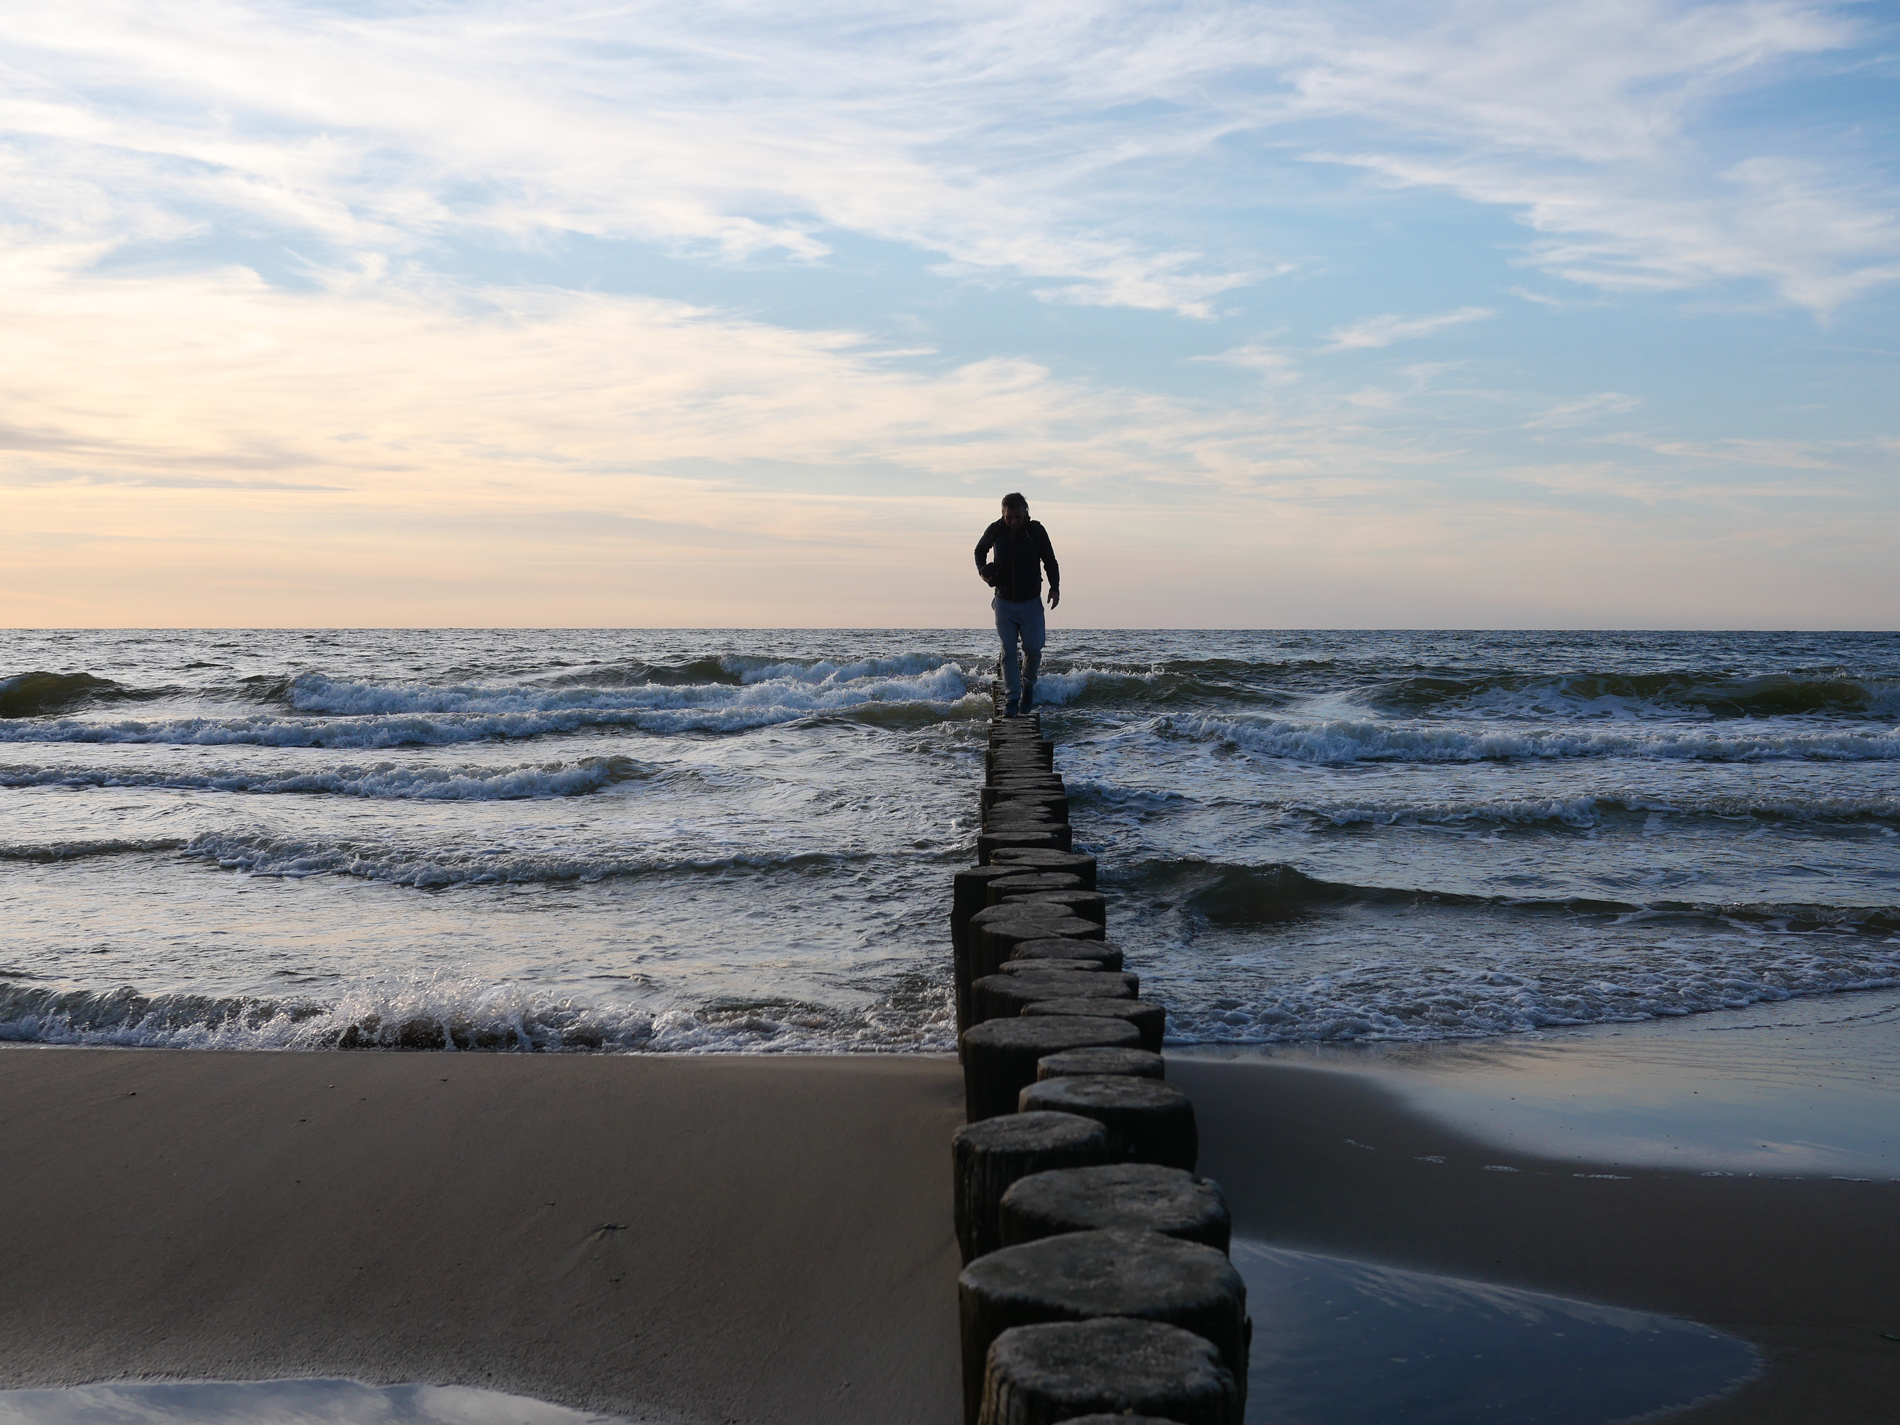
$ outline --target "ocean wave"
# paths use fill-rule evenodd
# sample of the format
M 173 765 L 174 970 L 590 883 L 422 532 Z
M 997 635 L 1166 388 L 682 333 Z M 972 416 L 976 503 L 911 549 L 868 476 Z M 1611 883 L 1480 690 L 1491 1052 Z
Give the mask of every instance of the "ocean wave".
M 253 876 L 295 879 L 334 875 L 430 889 L 461 885 L 592 882 L 625 877 L 687 872 L 707 873 L 761 871 L 820 872 L 861 858 L 856 854 L 810 852 L 776 856 L 748 853 L 698 857 L 631 850 L 609 853 L 599 848 L 421 847 L 281 835 L 221 831 L 196 834 L 178 848 L 184 855 Z
M 1172 704 L 1244 705 L 1253 708 L 1291 705 L 1302 695 L 1297 682 L 1275 688 L 1262 667 L 1217 660 L 1189 665 L 1155 665 L 1145 669 L 1105 667 L 1087 664 L 1065 667 L 1058 664 L 1044 664 L 1036 683 L 1036 699 L 1040 705 L 1080 709 L 1165 707 Z
M 451 745 L 482 740 L 515 740 L 595 729 L 625 728 L 651 733 L 738 732 L 826 715 L 917 722 L 974 716 L 988 709 L 971 676 L 954 663 L 941 663 L 911 676 L 875 673 L 838 682 L 839 675 L 870 665 L 845 665 L 822 677 L 779 678 L 748 683 L 549 688 L 442 687 L 336 681 L 311 673 L 292 681 L 283 698 L 305 717 L 266 714 L 143 721 L 37 720 L 0 723 L 0 743 L 107 743 L 193 745 L 255 745 L 369 750 L 419 745 Z
M 701 1006 L 603 1005 L 476 979 L 442 976 L 354 986 L 336 1000 L 141 993 L 133 988 L 74 991 L 0 980 L 0 1041 L 231 1050 L 451 1050 L 505 1052 L 671 1052 L 680 1053 L 943 1052 L 954 1045 L 954 1011 L 947 990 L 904 987 L 869 1008 L 847 1011 L 789 1001 L 717 1002 Z
M 1363 905 L 1402 908 L 1428 905 L 1496 912 L 1516 916 L 1586 917 L 1621 926 L 1670 924 L 1715 929 L 1745 928 L 1789 933 L 1824 932 L 1885 937 L 1900 935 L 1900 906 L 1839 906 L 1810 903 L 1653 901 L 1641 902 L 1582 896 L 1551 898 L 1484 896 L 1423 888 L 1372 886 L 1322 880 L 1286 863 L 1248 865 L 1183 858 L 1147 860 L 1119 878 L 1152 899 L 1169 901 L 1209 924 L 1232 926 L 1271 925 L 1301 919 L 1328 907 Z
M 1767 718 L 1831 716 L 1882 719 L 1900 718 L 1900 682 L 1863 677 L 1841 667 L 1737 675 L 1688 670 L 1629 674 L 1586 672 L 1557 675 L 1490 671 L 1418 673 L 1377 684 L 1363 694 L 1370 706 L 1404 714 L 1460 712 L 1520 716 L 1638 718 L 1642 717 Z
M 1619 816 L 1646 817 L 1657 814 L 1742 820 L 1821 822 L 1840 824 L 1900 821 L 1900 797 L 1868 798 L 1838 797 L 1765 799 L 1728 795 L 1650 795 L 1622 792 L 1564 798 L 1425 803 L 1334 803 L 1292 801 L 1285 804 L 1286 811 L 1332 827 L 1435 825 L 1550 825 L 1581 829 L 1594 829 Z
M 49 864 L 108 856 L 181 851 L 189 845 L 190 837 L 168 837 L 88 838 L 32 843 L 0 843 L 0 862 L 15 861 Z
M 1723 762 L 1900 760 L 1900 728 L 1862 731 L 1786 730 L 1690 730 L 1469 728 L 1340 719 L 1311 721 L 1165 716 L 1154 720 L 1153 731 L 1167 738 L 1218 743 L 1254 753 L 1319 765 L 1344 765 L 1357 762 L 1445 763 L 1614 757 Z
M 173 689 L 136 689 L 84 672 L 63 674 L 36 671 L 14 675 L 0 680 L 0 720 L 39 717 L 97 703 L 148 700 L 167 695 Z
M 1369 959 L 1299 981 L 1239 992 L 1148 977 L 1155 992 L 1169 997 L 1169 1043 L 1413 1042 L 1490 1036 L 1676 1018 L 1815 996 L 1900 986 L 1900 952 L 1891 941 L 1855 943 L 1846 953 L 1834 942 L 1826 954 L 1801 954 L 1798 941 L 1778 939 L 1746 953 L 1727 943 L 1710 952 L 1650 953 L 1641 963 L 1592 961 L 1535 973 L 1474 957 L 1464 963 Z
M 971 691 L 972 679 L 956 662 L 919 656 L 841 664 L 821 661 L 772 663 L 731 668 L 736 680 L 672 681 L 613 686 L 592 682 L 547 687 L 368 682 L 336 679 L 314 672 L 297 675 L 285 689 L 284 700 L 296 712 L 351 716 L 516 714 L 585 711 L 769 708 L 776 710 L 823 711 L 871 702 L 955 703 Z
M 436 768 L 382 762 L 368 766 L 342 766 L 301 772 L 244 770 L 233 768 L 187 772 L 167 772 L 132 768 L 0 766 L 0 787 L 143 788 L 261 794 L 322 794 L 372 798 L 443 800 L 501 800 L 585 795 L 621 782 L 653 776 L 658 769 L 622 755 L 536 765 Z
M 1316 695 L 1337 698 L 1376 714 L 1418 717 L 1637 720 L 1652 718 L 1707 720 L 1805 718 L 1900 719 L 1900 680 L 1865 675 L 1840 667 L 1778 671 L 1743 675 L 1691 670 L 1628 674 L 1427 668 L 1342 669 L 1330 662 L 1245 661 L 1230 659 L 1170 660 L 1141 667 L 1080 663 L 1065 666 L 1060 659 L 1045 663 L 1038 685 L 1038 699 L 1051 706 L 1166 710 L 1171 704 L 1268 710 L 1295 705 Z

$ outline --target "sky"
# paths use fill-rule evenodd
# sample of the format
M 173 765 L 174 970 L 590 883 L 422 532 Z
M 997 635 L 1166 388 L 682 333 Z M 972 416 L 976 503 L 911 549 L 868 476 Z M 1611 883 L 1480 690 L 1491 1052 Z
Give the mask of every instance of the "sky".
M 1024 492 L 1061 557 L 1066 626 L 1896 628 L 1900 590 L 1900 4 L 1494 0 L 1345 4 L 935 3 L 270 3 L 264 0 L 67 0 L 11 7 L 0 37 L 0 619 L 5 626 L 982 626 L 990 616 L 970 551 L 1006 491 Z

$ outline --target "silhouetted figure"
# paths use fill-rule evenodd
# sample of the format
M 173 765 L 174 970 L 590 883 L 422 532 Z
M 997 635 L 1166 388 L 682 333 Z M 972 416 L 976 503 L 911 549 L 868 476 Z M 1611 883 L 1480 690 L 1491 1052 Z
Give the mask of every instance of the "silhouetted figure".
M 1059 605 L 1059 567 L 1046 531 L 1040 523 L 1030 519 L 1025 496 L 1012 492 L 1002 498 L 1002 517 L 987 528 L 974 549 L 978 572 L 995 591 L 992 602 L 998 634 L 1002 644 L 1002 661 L 1007 697 L 1006 716 L 1016 716 L 1034 707 L 1034 690 L 1045 640 L 1044 610 L 1041 599 L 1042 570 L 1046 565 L 1049 585 L 1048 607 Z M 1021 647 L 1021 665 L 1018 661 L 1018 643 Z

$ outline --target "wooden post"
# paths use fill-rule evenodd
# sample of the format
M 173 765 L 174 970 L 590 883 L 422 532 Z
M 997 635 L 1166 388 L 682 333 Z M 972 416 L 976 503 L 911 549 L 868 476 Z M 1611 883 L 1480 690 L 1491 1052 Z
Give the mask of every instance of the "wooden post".
M 1222 1252 L 1210 1247 L 1140 1230 L 1112 1229 L 1070 1233 L 1001 1249 L 972 1261 L 958 1278 L 967 1416 L 974 1417 L 982 1394 L 987 1353 L 994 1340 L 1009 1328 L 1058 1321 L 1083 1321 L 1101 1317 L 1131 1317 L 1178 1326 L 1211 1342 L 1237 1383 L 1246 1377 L 1249 1332 L 1244 1281 Z
M 967 1119 L 973 1122 L 1018 1111 L 1020 1092 L 1035 1081 L 1037 1060 L 1049 1054 L 1082 1047 L 1139 1048 L 1139 1031 L 1125 1020 L 1058 1017 L 1033 1018 L 991 1019 L 962 1033 Z M 1099 1112 L 1086 1115 L 1100 1119 Z
M 1050 962 L 1093 961 L 1105 969 L 1121 970 L 1125 961 L 1122 948 L 1105 940 L 1078 940 L 1066 937 L 1052 937 L 1019 942 L 1012 948 L 1004 962 L 1004 967 Z
M 1084 853 L 1046 848 L 1002 846 L 996 849 L 993 858 L 997 863 L 1020 867 L 1025 870 L 1058 871 L 1080 876 L 1085 889 L 1098 889 L 1096 857 Z
M 972 981 L 970 1005 L 973 1025 L 993 1019 L 1023 1015 L 1025 1008 L 1038 1001 L 1081 999 L 1132 1000 L 1138 993 L 1138 983 L 1132 975 L 1101 970 L 1053 971 L 1039 974 L 999 974 Z
M 1142 1034 L 1141 1048 L 1158 1054 L 1164 1046 L 1166 1027 L 1166 1011 L 1162 1004 L 1150 1000 L 1137 1003 L 1119 1004 L 1107 1012 L 1135 1024 Z M 1018 1013 L 1030 1015 L 1086 1015 L 1098 1012 L 1088 1008 L 1094 997 L 1051 997 L 1046 1000 L 1026 1005 Z
M 1027 1084 L 1018 1094 L 1020 1111 L 1044 1110 L 1075 1113 L 1102 1121 L 1109 1131 L 1111 1143 L 1121 1157 L 1193 1171 L 1198 1155 L 1198 1137 L 1192 1101 L 1183 1092 L 1165 1083 L 1132 1076 L 1088 1076 L 1049 1079 Z M 992 1021 L 1022 1025 L 1072 1022 L 1094 1024 L 1100 1020 L 1025 1017 L 1012 1021 Z
M 1182 1170 L 1153 1164 L 1119 1163 L 1044 1171 L 1019 1177 L 1002 1196 L 995 1216 L 1003 1245 L 1013 1245 L 1067 1232 L 1135 1227 L 1229 1251 L 1232 1215 L 1217 1184 Z M 993 1122 L 1004 1123 L 1025 1117 L 1020 1114 Z
M 1109 1150 L 1106 1130 L 1098 1121 L 1068 1114 L 1040 1112 L 1008 1115 L 962 1126 L 953 1136 L 956 1232 L 964 1264 L 1001 1246 L 996 1217 L 997 1204 L 1010 1186 L 1023 1177 L 1056 1169 L 1107 1163 Z
M 976 1425 L 1193 1425 L 1242 1425 L 1243 1393 L 1212 1343 L 1192 1332 L 1164 1323 L 1121 1318 L 1027 1325 L 1004 1331 L 990 1346 Z
M 1071 914 L 1106 926 L 1106 898 L 1101 892 L 1082 889 L 1078 886 L 1073 889 L 1048 890 L 1023 893 L 1012 891 L 1006 894 L 1000 893 L 999 904 L 1060 905 Z M 1018 878 L 1008 877 L 1012 882 Z
M 1047 1055 L 1037 1063 L 1037 1080 L 1085 1075 L 1115 1075 L 1165 1080 L 1165 1060 L 1161 1054 L 1139 1049 L 1084 1048 Z

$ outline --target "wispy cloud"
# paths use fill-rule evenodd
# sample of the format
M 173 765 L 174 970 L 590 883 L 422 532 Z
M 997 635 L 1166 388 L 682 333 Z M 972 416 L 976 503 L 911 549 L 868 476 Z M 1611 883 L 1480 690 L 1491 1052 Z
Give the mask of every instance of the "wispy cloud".
M 1407 317 L 1389 314 L 1371 318 L 1333 332 L 1325 351 L 1382 348 L 1398 342 L 1420 338 L 1449 327 L 1488 319 L 1496 314 L 1489 308 L 1464 307 L 1453 311 L 1422 317 Z
M 212 532 L 334 587 L 300 550 L 314 519 L 336 550 L 396 528 L 423 544 L 454 528 L 488 531 L 436 569 L 497 568 L 518 529 L 552 566 L 575 529 L 647 530 L 653 521 L 773 548 L 874 529 L 907 569 L 958 503 L 1007 479 L 1107 511 L 1100 529 L 1173 527 L 1255 568 L 1260 544 L 1346 569 L 1376 546 L 1483 559 L 1534 543 L 1506 526 L 1614 488 L 1733 502 L 1749 466 L 1826 500 L 1866 500 L 1891 430 L 1861 411 L 1850 442 L 1805 442 L 1624 369 L 1550 360 L 1559 324 L 1660 307 L 1616 294 L 1701 292 L 1703 308 L 1791 306 L 1849 321 L 1900 276 L 1892 146 L 1802 87 L 1865 57 L 1879 32 L 1873 8 L 1787 0 L 1532 0 L 1338 6 L 1229 0 L 980 0 L 923 10 L 843 0 L 774 9 L 739 0 L 472 0 L 457 5 L 260 0 L 70 0 L 15 8 L 0 35 L 0 484 L 10 491 L 1 562 L 103 536 L 179 554 Z M 1513 359 L 1469 364 L 1471 391 L 1425 366 L 1380 377 L 1311 354 L 1377 350 L 1461 328 L 1458 353 Z M 1592 474 L 1482 509 L 1469 487 L 1529 456 Z M 1425 213 L 1474 257 L 1441 277 L 1390 238 Z M 1479 328 L 1529 266 L 1547 308 Z M 846 314 L 796 296 L 807 277 L 831 295 L 889 284 Z M 1644 432 L 1599 433 L 1640 401 Z M 1545 366 L 1519 346 L 1545 332 Z M 1582 534 L 1540 532 L 1544 552 Z M 1801 122 L 1758 122 L 1780 104 Z
M 214 224 L 246 224 L 348 253 L 409 254 L 470 233 L 530 244 L 561 234 L 632 238 L 733 260 L 766 254 L 821 260 L 835 232 L 871 234 L 943 256 L 953 270 L 1014 274 L 1054 299 L 1208 314 L 1218 294 L 1285 265 L 1248 235 L 1213 229 L 1218 256 L 1186 243 L 1169 214 L 1207 213 L 1208 184 L 1238 180 L 1231 140 L 1246 133 L 1311 144 L 1314 158 L 1363 168 L 1387 184 L 1439 187 L 1520 213 L 1543 240 L 1529 256 L 1555 274 L 1597 285 L 1668 285 L 1759 277 L 1792 300 L 1824 310 L 1898 274 L 1900 231 L 1872 173 L 1811 138 L 1717 158 L 1699 125 L 1712 104 L 1855 41 L 1860 21 L 1790 0 L 1731 5 L 1632 0 L 1589 6 L 1475 0 L 1444 12 L 1375 4 L 1351 15 L 1307 5 L 987 3 L 906 15 L 868 4 L 824 3 L 773 14 L 740 3 L 658 3 L 605 9 L 558 0 L 361 11 L 258 0 L 78 0 L 10 15 L 0 54 L 15 80 L 0 112 L 15 233 L 93 245 L 169 238 Z

